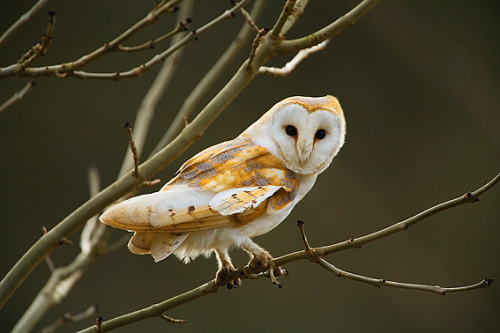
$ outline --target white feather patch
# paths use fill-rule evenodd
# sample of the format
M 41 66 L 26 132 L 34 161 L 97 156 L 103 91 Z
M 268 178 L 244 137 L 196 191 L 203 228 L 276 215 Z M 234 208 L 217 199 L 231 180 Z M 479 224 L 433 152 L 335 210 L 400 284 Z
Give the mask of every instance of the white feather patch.
M 232 189 L 220 192 L 209 201 L 209 206 L 223 215 L 230 215 L 243 212 L 251 207 L 255 208 L 281 188 L 281 186 L 277 186 L 269 185 L 270 186 L 247 187 Z
M 196 220 L 204 218 L 213 213 L 208 208 L 208 203 L 214 195 L 212 192 L 181 186 L 172 188 L 167 191 L 162 191 L 144 195 L 138 196 L 122 202 L 109 208 L 100 218 L 101 221 L 109 225 L 123 229 L 137 231 L 153 231 L 166 226 L 178 224 L 183 222 Z

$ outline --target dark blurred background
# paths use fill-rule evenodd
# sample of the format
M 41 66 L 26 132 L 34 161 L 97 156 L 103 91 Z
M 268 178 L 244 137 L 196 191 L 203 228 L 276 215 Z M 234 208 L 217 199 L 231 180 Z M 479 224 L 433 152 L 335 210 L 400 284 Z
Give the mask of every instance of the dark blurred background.
M 433 205 L 482 186 L 500 170 L 500 82 L 499 3 L 495 1 L 392 1 L 382 1 L 357 23 L 333 39 L 326 50 L 308 57 L 288 78 L 258 77 L 181 157 L 158 175 L 164 182 L 171 178 L 184 160 L 205 147 L 236 136 L 275 103 L 291 95 L 319 96 L 332 93 L 341 100 L 349 126 L 345 145 L 331 167 L 320 178 L 312 191 L 277 229 L 255 240 L 276 256 L 304 248 L 295 222 L 299 217 L 306 222 L 307 235 L 313 246 L 325 245 L 378 230 Z M 0 139 L 1 209 L 0 276 L 4 276 L 24 252 L 41 236 L 41 225 L 51 228 L 88 199 L 87 171 L 93 165 L 100 171 L 103 187 L 113 183 L 129 145 L 122 124 L 132 120 L 159 67 L 138 78 L 115 82 L 49 78 L 36 78 L 36 87 L 22 101 L 0 114 Z M 496 332 L 500 329 L 500 281 L 485 289 L 442 296 L 424 292 L 379 288 L 335 277 L 308 261 L 299 261 L 286 266 L 292 273 L 282 280 L 283 290 L 272 286 L 269 280 L 245 281 L 241 289 L 219 292 L 170 311 L 169 316 L 187 319 L 187 324 L 174 326 L 153 318 L 124 328 L 120 332 L 273 331 L 335 330 L 342 332 L 421 332 L 425 331 Z M 499 279 L 500 186 L 485 194 L 477 204 L 458 207 L 434 216 L 403 233 L 369 244 L 358 250 L 339 253 L 327 258 L 338 267 L 365 275 L 399 281 L 454 286 L 476 283 L 486 277 Z M 204 283 L 213 277 L 216 269 L 215 259 L 199 259 L 187 266 L 172 257 L 156 265 L 149 256 L 133 256 L 125 246 L 93 264 L 65 300 L 50 311 L 38 327 L 38 331 L 67 312 L 79 313 L 95 302 L 105 320 L 163 300 Z M 97 48 L 147 14 L 153 1 L 60 1 L 53 0 L 0 50 L 0 66 L 10 65 L 39 40 L 45 29 L 50 7 L 57 12 L 56 30 L 47 55 L 34 64 L 41 65 L 70 61 Z M 154 147 L 187 95 L 226 48 L 244 21 L 239 15 L 187 45 L 173 81 L 162 98 L 148 138 L 144 156 Z M 0 332 L 10 330 L 51 274 L 43 261 L 0 312 Z M 291 39 L 313 32 L 351 9 L 358 1 L 311 1 L 301 19 L 286 37 Z M 165 42 L 152 51 L 107 55 L 87 68 L 91 71 L 129 70 L 169 45 Z M 0 0 L 0 32 L 4 30 L 33 5 L 34 1 Z M 193 29 L 200 26 L 229 7 L 229 1 L 196 2 L 193 16 Z M 142 42 L 172 28 L 176 16 L 167 15 L 132 39 L 128 45 Z M 67 265 L 78 252 L 78 232 L 70 237 L 76 245 L 57 248 L 51 256 L 56 265 Z M 12 77 L 0 81 L 0 103 L 22 88 L 29 79 Z M 270 1 L 257 23 L 260 27 L 273 26 L 284 1 Z M 214 87 L 198 110 L 222 87 L 249 53 L 249 44 Z M 59 331 L 73 331 L 93 324 L 93 317 L 83 323 L 69 324 Z M 246 253 L 232 251 L 237 265 L 246 263 Z M 283 65 L 290 57 L 273 58 L 271 65 Z M 113 240 L 126 233 L 116 230 Z

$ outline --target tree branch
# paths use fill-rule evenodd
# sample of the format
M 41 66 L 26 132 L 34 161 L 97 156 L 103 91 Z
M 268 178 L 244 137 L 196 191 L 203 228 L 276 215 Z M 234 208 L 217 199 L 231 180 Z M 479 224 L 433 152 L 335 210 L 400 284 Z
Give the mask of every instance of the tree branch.
M 55 26 L 55 13 L 52 9 L 49 13 L 50 18 L 47 26 L 46 33 L 42 37 L 41 41 L 34 46 L 19 59 L 16 65 L 19 70 L 22 70 L 29 67 L 40 55 L 45 55 L 47 51 L 49 45 L 52 40 L 52 37 Z
M 100 256 L 111 251 L 116 248 L 116 244 L 108 245 L 108 239 L 113 229 L 99 222 L 96 215 L 86 223 L 82 231 L 80 239 L 81 252 L 67 268 L 54 269 L 51 278 L 19 321 L 14 328 L 12 333 L 30 331 L 50 308 L 59 303 L 66 297 L 90 264 Z M 138 112 L 136 121 L 140 124 L 135 132 L 141 135 L 140 148 L 142 150 L 149 125 L 157 101 L 163 92 L 172 74 L 172 64 L 181 56 L 179 51 L 165 62 L 145 98 L 146 106 L 142 105 Z M 138 163 L 138 156 L 136 142 L 133 137 L 132 128 L 127 122 L 125 126 L 128 135 L 131 154 L 126 154 L 120 176 L 129 170 L 130 164 L 133 158 L 134 170 L 132 174 L 135 178 L 139 178 Z M 100 184 L 99 174 L 95 168 L 91 168 L 89 174 L 90 198 L 99 192 Z M 178 13 L 178 20 L 180 21 L 186 16 L 191 14 L 193 0 L 186 0 Z M 123 244 L 121 240 L 117 244 Z M 172 43 L 176 42 L 175 37 Z
M 279 39 L 282 35 L 282 31 L 289 18 L 292 14 L 294 10 L 297 0 L 287 0 L 281 13 L 280 16 L 273 27 L 270 31 L 271 36 L 272 35 L 274 39 Z
M 259 70 L 259 74 L 275 76 L 286 76 L 290 74 L 299 64 L 311 54 L 323 50 L 327 45 L 330 40 L 326 40 L 312 47 L 300 50 L 292 59 L 292 60 L 286 63 L 283 67 L 279 68 L 273 67 L 261 66 Z
M 57 247 L 60 238 L 68 236 L 82 226 L 85 222 L 104 208 L 139 186 L 146 180 L 152 177 L 175 159 L 196 140 L 201 137 L 202 133 L 215 119 L 253 79 L 258 72 L 258 68 L 265 64 L 275 53 L 275 48 L 281 43 L 268 33 L 260 42 L 251 61 L 245 61 L 230 80 L 220 91 L 205 107 L 192 122 L 188 124 L 178 136 L 167 146 L 139 166 L 139 178 L 135 179 L 126 174 L 83 204 L 59 223 L 25 252 L 0 283 L 0 309 L 43 258 Z M 227 12 L 205 25 L 199 32 L 205 31 L 228 17 L 232 17 L 232 10 Z M 231 9 L 235 12 L 248 1 L 244 0 Z M 165 55 L 170 49 L 161 54 Z M 162 60 L 160 54 L 158 59 Z
M 306 258 L 315 260 L 324 256 L 348 249 L 355 249 L 360 247 L 365 244 L 369 243 L 398 232 L 407 230 L 409 227 L 439 212 L 467 203 L 473 203 L 479 201 L 479 196 L 492 188 L 500 179 L 500 172 L 487 183 L 473 192 L 467 192 L 466 194 L 456 198 L 439 204 L 423 211 L 409 218 L 378 231 L 356 238 L 352 238 L 338 243 L 313 249 L 313 256 L 304 251 L 299 251 L 276 258 L 272 261 L 277 265 L 283 265 L 289 262 Z
M 232 7 L 232 10 L 228 10 L 213 20 L 209 22 L 200 28 L 192 31 L 177 43 L 161 53 L 156 55 L 145 63 L 126 71 L 107 73 L 96 73 L 79 70 L 87 65 L 92 61 L 111 51 L 116 49 L 124 40 L 130 37 L 141 28 L 145 25 L 152 23 L 157 16 L 171 8 L 167 6 L 170 2 L 154 10 L 145 18 L 139 22 L 126 32 L 111 42 L 105 43 L 102 47 L 91 53 L 73 62 L 56 65 L 33 68 L 22 68 L 18 65 L 12 65 L 0 70 L 0 78 L 17 75 L 24 76 L 50 76 L 55 75 L 61 78 L 74 77 L 82 79 L 111 80 L 115 81 L 120 79 L 137 77 L 148 71 L 154 66 L 164 61 L 174 53 L 189 43 L 197 40 L 200 35 L 213 28 L 227 19 L 234 17 L 234 12 L 245 5 L 250 0 L 244 0 Z
M 144 97 L 138 109 L 134 123 L 135 128 L 135 140 L 136 146 L 140 153 L 143 152 L 146 141 L 147 134 L 157 106 L 160 99 L 166 90 L 177 68 L 182 55 L 182 49 L 165 61 L 148 91 Z M 180 25 L 183 19 L 192 14 L 193 0 L 185 1 L 178 14 L 177 19 Z M 120 177 L 133 168 L 132 159 L 132 153 L 128 149 L 119 172 Z M 185 37 L 183 32 L 173 37 L 171 43 L 171 48 L 181 41 Z M 137 159 L 141 156 L 138 154 Z
M 329 25 L 307 36 L 297 39 L 284 41 L 275 46 L 275 50 L 278 54 L 291 53 L 304 49 L 312 47 L 328 39 L 330 39 L 347 28 L 353 25 L 361 17 L 374 7 L 380 0 L 364 0 L 350 11 Z
M 269 263 L 278 266 L 300 260 L 310 260 L 317 263 L 322 267 L 337 275 L 378 286 L 385 286 L 432 292 L 442 294 L 449 292 L 459 292 L 488 287 L 492 284 L 493 279 L 485 279 L 478 283 L 472 285 L 457 287 L 450 287 L 430 286 L 418 284 L 410 284 L 371 278 L 347 272 L 339 269 L 325 261 L 322 257 L 332 253 L 352 248 L 352 246 L 338 246 L 346 243 L 351 244 L 357 241 L 353 239 L 348 241 L 314 249 L 310 247 L 303 229 L 303 222 L 298 224 L 301 231 L 302 239 L 305 245 L 305 250 L 292 253 L 274 259 Z M 255 277 L 255 273 L 246 265 L 229 274 L 218 286 L 215 279 L 186 292 L 145 308 L 102 322 L 103 331 L 108 331 L 149 318 L 160 316 L 167 311 L 207 295 L 216 293 L 218 288 L 237 278 L 248 278 Z M 426 210 L 402 222 L 415 221 L 411 224 L 416 223 L 435 213 L 466 203 L 476 202 L 478 197 L 493 187 L 500 180 L 500 173 L 489 182 L 473 192 L 469 192 L 464 196 L 437 205 L 430 209 Z M 395 232 L 386 232 L 381 237 L 379 233 L 390 228 L 401 229 L 401 221 L 385 229 L 359 238 L 366 242 L 376 240 L 390 235 Z M 78 333 L 93 333 L 93 326 L 80 331 Z M 368 240 L 376 235 L 378 237 Z
M 131 37 L 140 30 L 146 26 L 152 24 L 158 17 L 167 12 L 172 12 L 180 0 L 167 1 L 163 2 L 155 8 L 145 17 L 112 41 L 104 43 L 104 45 L 90 53 L 83 56 L 77 60 L 72 62 L 55 65 L 39 67 L 22 67 L 19 63 L 0 69 L 0 78 L 18 75 L 21 76 L 49 76 L 56 75 L 60 77 L 65 77 L 66 75 L 86 66 L 93 61 L 107 53 L 116 49 L 122 43 Z M 74 77 L 86 78 L 85 73 L 81 71 Z M 88 78 L 92 77 L 89 72 Z M 99 75 L 94 76 L 101 77 Z
M 107 241 L 110 235 L 112 229 L 98 222 L 97 215 L 86 222 L 81 234 L 80 241 L 81 251 L 73 261 L 69 265 L 52 269 L 50 278 L 35 298 L 23 315 L 13 328 L 12 333 L 30 332 L 34 327 L 53 306 L 60 303 L 69 293 L 72 288 L 79 280 L 88 266 L 100 256 L 109 252 L 107 245 Z M 100 186 L 100 178 L 96 168 L 90 168 L 88 176 L 91 197 L 98 193 Z

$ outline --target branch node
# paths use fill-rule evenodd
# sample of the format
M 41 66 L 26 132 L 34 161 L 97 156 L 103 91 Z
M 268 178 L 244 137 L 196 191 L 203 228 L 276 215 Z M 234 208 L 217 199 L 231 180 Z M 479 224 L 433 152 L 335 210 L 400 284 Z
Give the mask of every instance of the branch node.
M 47 265 L 49 269 L 52 273 L 54 272 L 56 268 L 54 263 L 50 256 L 50 254 L 48 254 L 45 256 L 45 260 Z M 47 233 L 48 232 L 46 227 L 44 226 L 46 225 L 42 225 L 42 229 L 43 235 L 46 235 Z
M 196 42 L 198 39 L 197 35 L 196 30 L 193 30 L 189 33 L 191 37 L 193 37 Z
M 62 237 L 64 238 L 60 238 L 58 242 L 59 245 L 71 245 L 73 244 L 71 240 L 70 240 L 66 237 Z M 48 230 L 45 225 L 42 225 L 42 230 L 44 237 L 48 232 Z
M 264 36 L 268 33 L 269 29 L 268 28 L 264 28 L 259 30 L 252 44 L 252 47 L 251 52 L 249 56 L 245 70 L 247 73 L 251 73 L 253 68 L 253 62 L 255 55 L 257 49 Z
M 73 244 L 71 240 L 65 237 L 61 238 L 59 241 L 59 245 L 71 245 Z
M 245 19 L 248 24 L 255 33 L 257 33 L 259 32 L 259 28 L 258 27 L 249 13 L 248 13 L 243 7 L 239 9 L 241 14 Z M 236 2 L 235 2 L 236 4 L 238 3 Z
M 473 194 L 472 192 L 468 191 L 464 196 L 464 198 L 467 198 L 469 202 L 473 203 L 476 202 L 480 201 L 479 197 L 478 196 Z
M 103 317 L 101 316 L 100 316 L 96 318 L 95 326 L 94 327 L 94 331 L 97 332 L 103 332 L 102 325 L 103 321 Z

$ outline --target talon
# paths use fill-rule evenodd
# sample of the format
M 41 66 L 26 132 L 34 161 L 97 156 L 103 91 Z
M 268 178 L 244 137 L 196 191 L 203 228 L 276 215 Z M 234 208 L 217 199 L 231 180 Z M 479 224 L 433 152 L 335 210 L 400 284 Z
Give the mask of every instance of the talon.
M 236 270 L 232 267 L 227 266 L 222 268 L 217 272 L 216 277 L 216 284 L 220 286 L 224 285 L 225 284 L 228 290 L 230 290 L 234 288 L 238 288 L 241 286 L 242 282 L 240 278 L 237 278 L 233 280 L 228 281 L 229 275 L 233 273 Z
M 278 285 L 279 288 L 281 288 L 284 286 L 278 281 L 277 276 L 283 276 L 284 274 L 283 269 L 280 267 L 270 263 L 268 273 L 273 285 Z
M 227 289 L 230 290 L 234 288 L 238 288 L 240 287 L 242 282 L 241 283 L 241 279 L 238 278 L 238 279 L 231 281 L 226 284 Z

